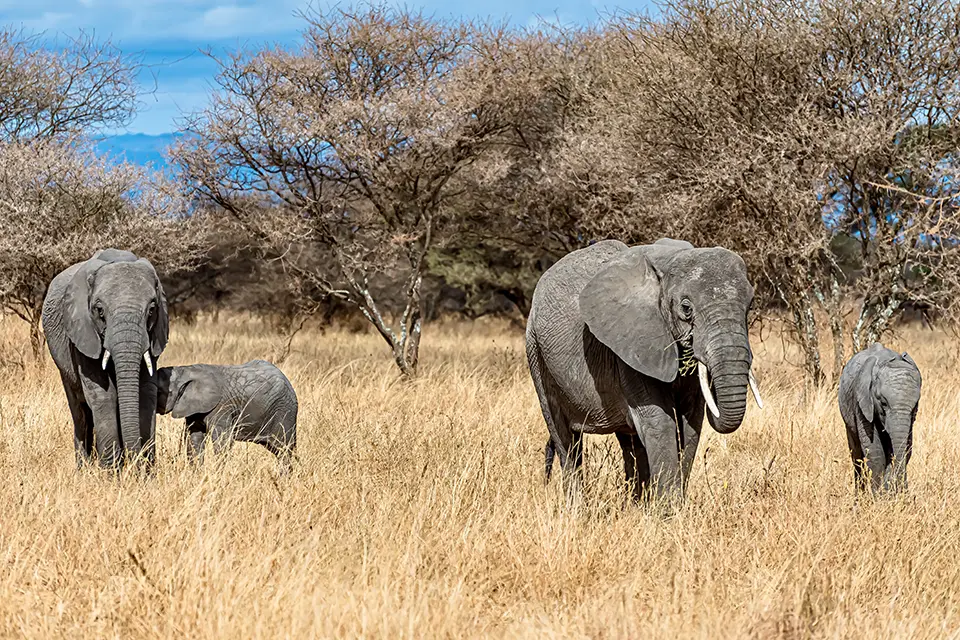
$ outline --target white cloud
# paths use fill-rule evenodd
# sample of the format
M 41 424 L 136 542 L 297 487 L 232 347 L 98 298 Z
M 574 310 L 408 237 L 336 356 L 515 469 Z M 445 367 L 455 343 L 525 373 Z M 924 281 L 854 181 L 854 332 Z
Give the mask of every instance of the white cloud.
M 73 20 L 73 14 L 67 12 L 45 11 L 34 18 L 20 21 L 20 25 L 28 31 L 59 31 L 71 28 Z
M 41 31 L 57 30 L 72 34 L 81 29 L 107 35 L 115 40 L 137 44 L 159 42 L 166 38 L 179 38 L 205 44 L 213 40 L 254 37 L 272 37 L 295 32 L 300 25 L 296 12 L 309 6 L 309 0 L 280 0 L 274 3 L 263 0 L 142 0 L 135 2 L 124 0 L 37 0 L 29 3 L 0 0 L 0 13 L 6 23 L 19 24 L 30 30 Z
M 174 28 L 172 33 L 182 37 L 214 39 L 259 36 L 263 36 L 292 31 L 296 31 L 301 24 L 295 13 L 298 3 L 288 2 L 281 2 L 268 5 L 249 6 L 223 5 L 211 7 L 178 28 Z

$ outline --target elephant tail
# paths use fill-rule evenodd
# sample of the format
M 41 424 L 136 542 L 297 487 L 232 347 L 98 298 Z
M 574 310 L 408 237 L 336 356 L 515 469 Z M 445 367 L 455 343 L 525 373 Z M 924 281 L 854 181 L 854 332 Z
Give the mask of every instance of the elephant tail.
M 550 437 L 545 447 L 545 483 L 549 482 L 551 478 L 554 460 L 555 459 L 556 451 L 555 445 L 552 437 Z
M 556 430 L 544 379 L 547 373 L 535 336 L 528 326 L 526 345 L 526 354 L 533 383 L 538 396 L 543 416 L 549 431 L 552 435 Z M 547 442 L 544 453 L 545 457 L 545 483 L 550 481 L 554 460 L 556 453 L 556 447 L 551 434 Z

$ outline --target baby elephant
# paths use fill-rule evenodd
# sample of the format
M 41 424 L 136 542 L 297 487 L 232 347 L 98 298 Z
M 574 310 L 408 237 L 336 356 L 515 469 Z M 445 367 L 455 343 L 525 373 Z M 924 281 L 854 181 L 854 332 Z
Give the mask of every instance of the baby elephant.
M 205 438 L 209 432 L 216 452 L 222 451 L 235 440 L 254 442 L 262 445 L 277 456 L 285 471 L 289 470 L 296 445 L 296 427 L 298 403 L 295 391 L 286 376 L 274 365 L 262 360 L 254 360 L 241 365 L 214 365 L 204 364 L 159 368 L 157 377 L 158 389 L 157 411 L 161 414 L 172 413 L 174 418 L 186 418 L 185 438 L 189 457 L 195 461 L 202 456 Z
M 870 348 L 855 355 L 844 368 L 840 379 L 839 404 L 842 417 L 846 425 L 849 446 L 854 466 L 856 487 L 864 491 L 869 484 L 871 491 L 907 489 L 906 466 L 911 456 L 913 424 L 916 416 L 921 390 L 921 376 L 917 366 L 907 353 L 900 354 L 875 343 Z

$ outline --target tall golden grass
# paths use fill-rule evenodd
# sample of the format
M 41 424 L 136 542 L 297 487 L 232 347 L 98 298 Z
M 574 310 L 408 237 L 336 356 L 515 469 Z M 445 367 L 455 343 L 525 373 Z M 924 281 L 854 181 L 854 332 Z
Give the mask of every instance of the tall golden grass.
M 910 351 L 925 376 L 908 497 L 855 502 L 851 467 L 833 390 L 805 391 L 791 352 L 774 335 L 753 343 L 767 408 L 761 412 L 751 403 L 742 429 L 724 437 L 705 429 L 686 503 L 668 518 L 626 503 L 619 449 L 614 438 L 591 438 L 587 449 L 585 507 L 575 515 L 564 510 L 559 482 L 542 484 L 545 429 L 525 366 L 521 333 L 498 324 L 429 326 L 425 336 L 421 377 L 411 383 L 400 380 L 376 335 L 303 331 L 282 366 L 300 394 L 299 467 L 291 477 L 278 477 L 271 455 L 255 445 L 237 444 L 229 454 L 191 469 L 179 447 L 182 423 L 163 417 L 158 422 L 159 464 L 153 479 L 75 468 L 68 409 L 55 368 L 17 365 L 26 343 L 26 327 L 7 319 L 0 327 L 0 635 L 35 637 L 217 637 L 242 638 L 371 637 L 710 637 L 947 637 L 960 631 L 960 449 L 957 341 L 941 333 L 913 329 L 887 342 Z M 175 327 L 161 364 L 235 362 L 274 355 L 284 341 L 254 320 L 234 320 Z

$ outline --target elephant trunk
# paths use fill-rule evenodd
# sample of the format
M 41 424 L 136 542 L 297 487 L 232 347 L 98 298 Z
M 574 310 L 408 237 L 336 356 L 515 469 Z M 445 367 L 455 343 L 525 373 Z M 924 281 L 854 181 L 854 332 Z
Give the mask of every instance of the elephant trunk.
M 744 417 L 750 370 L 749 352 L 745 334 L 739 344 L 729 344 L 708 350 L 705 358 L 712 382 L 711 386 L 719 416 L 709 411 L 707 413 L 711 426 L 719 433 L 725 434 L 733 432 L 740 427 Z
M 117 324 L 111 339 L 105 339 L 105 345 L 110 353 L 110 357 L 114 362 L 119 414 L 119 429 L 125 455 L 130 459 L 136 459 L 142 451 L 144 445 L 140 421 L 141 392 L 140 373 L 145 347 L 147 343 L 145 330 L 141 323 L 129 321 Z
M 906 468 L 911 454 L 912 442 L 912 418 L 910 410 L 900 410 L 888 413 L 884 428 L 890 438 L 891 458 L 890 462 L 886 467 L 883 480 L 884 489 L 896 491 L 907 489 L 907 477 Z

